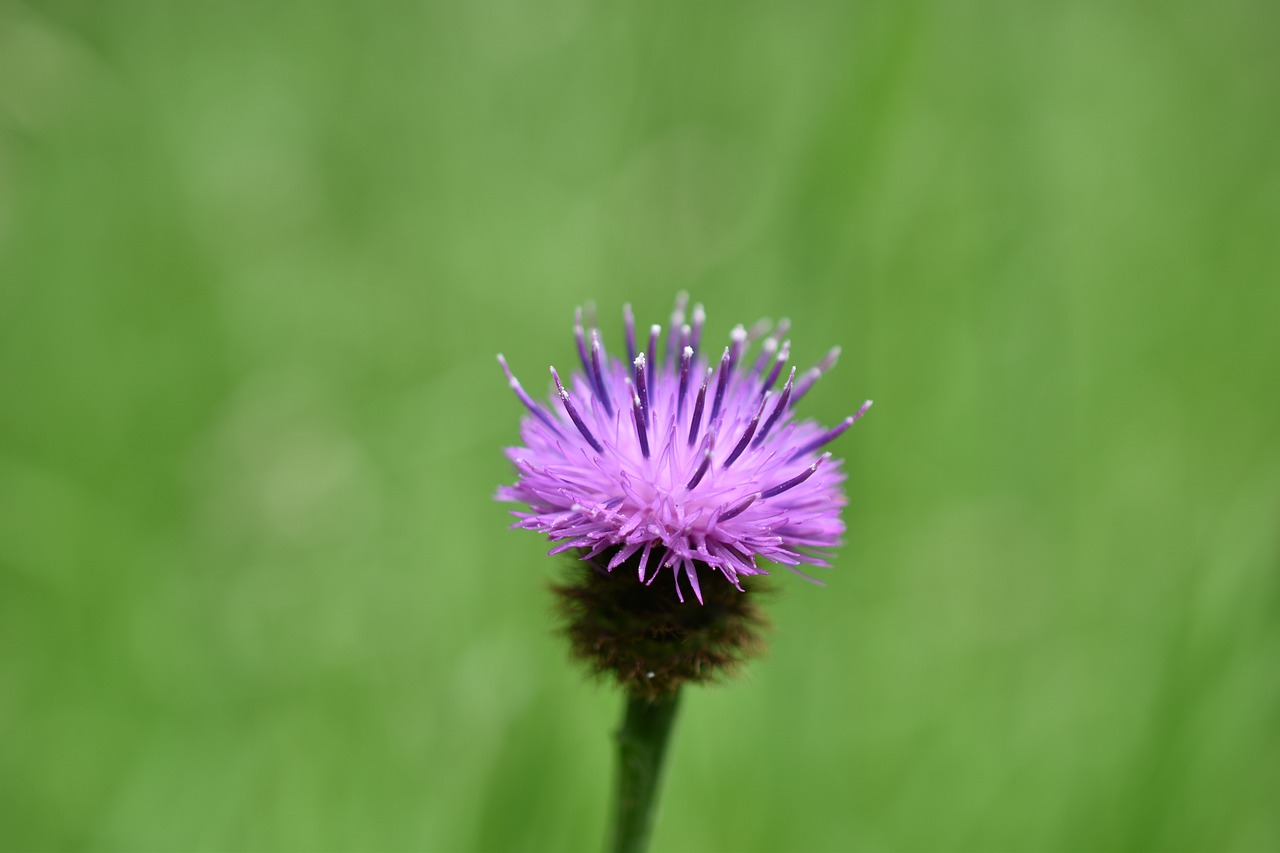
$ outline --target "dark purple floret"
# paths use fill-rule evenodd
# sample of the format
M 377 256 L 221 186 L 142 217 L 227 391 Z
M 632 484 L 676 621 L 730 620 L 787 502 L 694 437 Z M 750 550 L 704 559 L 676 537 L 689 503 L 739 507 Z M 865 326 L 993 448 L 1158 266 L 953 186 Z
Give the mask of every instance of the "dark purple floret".
M 574 332 L 582 371 L 572 374 L 567 387 L 552 367 L 556 403 L 548 407 L 529 397 L 499 355 L 510 386 L 528 411 L 520 426 L 524 445 L 506 450 L 520 473 L 515 485 L 499 488 L 498 499 L 526 504 L 515 526 L 546 533 L 557 544 L 552 553 L 575 549 L 610 571 L 638 554 L 638 580 L 650 584 L 665 567 L 673 571 L 677 594 L 683 601 L 682 577 L 702 602 L 698 569 L 713 569 L 740 590 L 740 577 L 766 573 L 756 562 L 761 558 L 793 567 L 802 563 L 826 565 L 819 551 L 840 544 L 843 472 L 830 453 L 818 453 L 866 412 L 870 401 L 832 430 L 793 417 L 792 408 L 839 356 L 837 347 L 798 380 L 793 367 L 780 392 L 774 389 L 789 359 L 788 322 L 734 328 L 730 344 L 712 365 L 699 349 L 706 312 L 694 304 L 686 324 L 687 296 L 679 295 L 664 346 L 660 346 L 661 327 L 652 325 L 645 350 L 638 350 L 631 306 L 623 309 L 627 362 L 609 356 L 592 310 L 575 312 Z M 766 335 L 758 357 L 746 358 L 752 342 Z

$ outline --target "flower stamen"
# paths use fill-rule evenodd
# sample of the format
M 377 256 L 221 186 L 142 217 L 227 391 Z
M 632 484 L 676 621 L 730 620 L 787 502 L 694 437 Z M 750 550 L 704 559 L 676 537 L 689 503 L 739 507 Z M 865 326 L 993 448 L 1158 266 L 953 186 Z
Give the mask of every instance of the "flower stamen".
M 570 418 L 579 431 L 597 453 L 603 453 L 603 448 L 582 420 L 571 400 L 568 392 L 564 387 L 554 367 L 550 368 L 559 395 Z
M 624 380 L 631 397 L 633 406 L 633 419 L 638 441 L 644 458 L 648 459 L 650 454 L 645 423 L 645 416 L 643 402 L 629 376 Z M 637 373 L 638 377 L 643 377 L 643 353 L 637 359 Z
M 661 326 L 655 324 L 651 326 L 648 346 L 647 363 L 648 378 L 651 385 L 655 383 L 655 371 L 657 356 L 657 348 L 659 339 L 661 332 Z
M 629 362 L 633 362 L 636 356 L 635 320 L 631 304 L 626 302 L 623 307 L 625 339 L 626 343 L 626 348 Z
M 709 423 L 714 422 L 719 414 L 728 382 L 728 375 L 732 368 L 733 357 L 730 347 L 726 347 L 719 366 L 718 381 L 711 413 L 709 419 Z M 745 335 L 745 331 L 739 326 L 735 331 Z
M 689 344 L 696 353 L 699 348 L 701 335 L 706 317 L 705 312 L 701 303 L 694 304 L 692 315 L 692 336 Z
M 708 368 L 696 398 L 695 406 L 691 418 L 691 422 L 688 440 L 688 446 L 692 447 L 696 440 L 700 428 L 700 424 L 705 402 L 706 394 L 712 373 L 712 369 Z
M 707 437 L 706 447 L 703 453 L 701 462 L 699 466 L 692 477 L 686 485 L 686 489 L 692 491 L 704 477 L 710 466 L 714 443 L 713 434 L 709 433 Z
M 782 370 L 789 358 L 790 350 L 790 341 L 786 340 L 783 344 L 773 368 L 761 388 L 762 394 L 771 389 L 776 382 Z
M 829 443 L 838 437 L 864 415 L 873 402 L 868 399 L 855 414 L 847 417 L 839 424 L 816 439 L 800 447 L 787 461 L 792 461 L 817 449 Z
M 598 330 L 593 329 L 591 335 L 592 377 L 597 398 L 601 403 L 608 417 L 612 417 L 613 409 L 606 391 L 602 367 L 603 355 L 603 346 L 600 334 Z
M 760 417 L 770 396 L 767 391 L 761 399 L 758 407 L 738 443 L 724 462 L 722 467 L 727 469 L 742 453 L 746 449 L 758 426 Z
M 841 347 L 835 345 L 821 361 L 807 372 L 795 389 L 791 403 L 794 407 L 818 379 L 835 365 L 841 352 Z
M 561 431 L 549 414 L 535 401 L 525 391 L 510 369 L 503 355 L 499 353 L 497 358 L 509 382 L 509 386 L 528 410 L 557 435 L 562 435 Z
M 785 492 L 799 485 L 811 477 L 816 471 L 820 464 L 830 458 L 830 452 L 824 454 L 804 471 L 800 474 L 782 483 L 763 491 L 760 495 L 762 499 L 769 499 Z
M 730 520 L 741 514 L 757 500 L 762 497 L 762 493 L 757 492 L 748 496 L 725 512 L 719 517 L 718 522 Z
M 690 367 L 693 354 L 692 347 L 686 345 L 683 349 L 681 357 L 677 401 L 677 416 L 682 415 L 687 390 Z M 686 333 L 689 326 L 684 326 Z M 683 336 L 687 339 L 687 334 Z
M 765 366 L 776 353 L 778 346 L 778 342 L 777 338 L 773 336 L 769 336 L 761 343 L 762 351 L 753 365 L 749 375 L 753 377 L 759 376 L 762 372 Z
M 793 366 L 790 375 L 785 385 L 777 404 L 753 442 L 753 446 L 758 446 L 762 443 L 781 414 L 786 410 L 792 390 L 795 371 Z
M 670 333 L 667 345 L 667 362 L 673 361 L 681 345 L 680 337 L 682 328 L 685 323 L 685 312 L 689 298 L 687 291 L 681 291 L 677 293 L 671 317 Z
M 646 361 L 645 356 L 642 352 L 634 359 L 634 380 L 637 397 L 646 425 L 650 420 L 649 414 L 650 408 L 648 389 L 648 383 L 646 377 Z

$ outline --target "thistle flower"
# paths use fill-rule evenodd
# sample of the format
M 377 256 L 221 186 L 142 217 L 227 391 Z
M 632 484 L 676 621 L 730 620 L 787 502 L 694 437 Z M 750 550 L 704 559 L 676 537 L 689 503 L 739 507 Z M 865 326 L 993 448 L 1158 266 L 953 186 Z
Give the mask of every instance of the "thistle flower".
M 702 604 L 704 571 L 720 577 L 708 579 L 742 590 L 741 578 L 768 573 L 756 562 L 761 558 L 793 568 L 801 564 L 827 566 L 821 551 L 840 544 L 843 472 L 825 447 L 865 414 L 871 400 L 831 430 L 794 417 L 794 407 L 839 357 L 835 347 L 818 364 L 799 376 L 789 363 L 788 321 L 735 328 L 721 353 L 702 348 L 704 310 L 696 304 L 686 323 L 687 296 L 680 294 L 664 341 L 661 326 L 651 326 L 647 340 L 638 342 L 631 306 L 624 307 L 626 361 L 610 356 L 590 310 L 575 315 L 575 335 L 581 366 L 566 382 L 552 366 L 553 394 L 545 406 L 532 398 L 516 379 L 502 355 L 497 356 L 514 392 L 528 410 L 520 428 L 524 446 L 506 449 L 519 474 L 516 484 L 498 489 L 498 499 L 527 505 L 514 526 L 546 533 L 555 544 L 550 554 L 579 549 L 581 558 L 610 572 L 625 564 L 647 585 L 669 568 L 678 601 L 684 602 L 683 580 Z M 751 343 L 763 337 L 759 354 L 750 356 Z
M 866 412 L 870 400 L 830 431 L 793 415 L 794 406 L 838 358 L 838 347 L 798 379 L 789 364 L 788 321 L 735 328 L 718 359 L 700 349 L 705 314 L 698 304 L 686 324 L 687 296 L 679 295 L 665 342 L 659 325 L 651 326 L 645 349 L 639 350 L 631 307 L 624 308 L 626 362 L 609 356 L 592 312 L 575 314 L 575 337 L 582 368 L 565 383 L 553 366 L 554 394 L 546 406 L 531 398 L 498 355 L 513 391 L 529 411 L 520 425 L 524 446 L 506 449 L 519 472 L 516 484 L 498 489 L 498 499 L 526 504 L 514 526 L 546 533 L 556 544 L 551 554 L 577 549 L 583 562 L 578 576 L 555 588 L 573 652 L 600 674 L 612 674 L 627 691 L 626 712 L 617 734 L 618 774 L 609 849 L 622 853 L 641 853 L 648 843 L 665 752 L 683 683 L 712 681 L 763 649 L 761 634 L 766 622 L 743 579 L 767 573 L 756 561 L 761 558 L 793 567 L 803 563 L 826 565 L 821 550 L 840 544 L 843 472 L 824 448 Z M 702 607 L 685 606 L 683 579 Z M 675 586 L 651 586 L 669 568 Z M 763 336 L 760 354 L 749 358 L 750 344 Z

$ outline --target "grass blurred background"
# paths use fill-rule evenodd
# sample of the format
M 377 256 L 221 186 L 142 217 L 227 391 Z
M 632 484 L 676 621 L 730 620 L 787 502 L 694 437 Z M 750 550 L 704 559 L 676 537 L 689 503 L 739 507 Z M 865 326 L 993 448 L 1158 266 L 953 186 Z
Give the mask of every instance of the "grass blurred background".
M 542 390 L 547 364 L 572 365 L 571 309 L 594 297 L 616 340 L 622 302 L 661 322 L 679 288 L 707 304 L 709 340 L 760 316 L 790 316 L 802 366 L 839 342 L 843 362 L 804 402 L 807 414 L 832 423 L 868 396 L 878 404 L 837 446 L 851 469 L 848 541 L 822 590 L 782 574 L 772 653 L 744 682 L 687 696 L 654 847 L 677 851 L 1277 850 L 1280 846 L 1280 401 L 1280 9 L 1272 2 L 670 4 L 666 3 L 0 2 L 0 847 L 12 850 L 591 850 L 602 839 L 618 696 L 581 679 L 550 632 L 548 583 L 560 570 L 537 536 L 506 530 L 508 508 L 491 502 L 521 412 L 493 359 L 502 350 L 530 389 Z

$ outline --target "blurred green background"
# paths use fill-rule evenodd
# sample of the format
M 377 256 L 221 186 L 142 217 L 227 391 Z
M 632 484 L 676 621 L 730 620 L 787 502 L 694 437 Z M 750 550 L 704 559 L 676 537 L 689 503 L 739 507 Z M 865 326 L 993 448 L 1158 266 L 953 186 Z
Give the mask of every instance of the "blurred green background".
M 710 341 L 759 316 L 790 316 L 802 366 L 841 343 L 843 362 L 805 401 L 804 412 L 831 424 L 869 396 L 877 407 L 836 445 L 851 470 L 848 538 L 824 589 L 779 576 L 772 654 L 739 683 L 687 696 L 654 847 L 674 851 L 1277 850 L 1280 846 L 1280 335 L 1280 8 L 1274 2 L 680 3 L 0 2 L 0 847 L 13 850 L 593 850 L 603 837 L 618 696 L 581 678 L 551 632 L 549 582 L 561 569 L 536 535 L 506 530 L 508 507 L 491 502 L 521 412 L 493 358 L 502 350 L 530 389 L 543 390 L 547 364 L 572 365 L 571 309 L 594 297 L 616 342 L 622 302 L 661 322 L 679 288 L 707 304 Z

